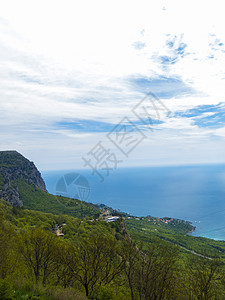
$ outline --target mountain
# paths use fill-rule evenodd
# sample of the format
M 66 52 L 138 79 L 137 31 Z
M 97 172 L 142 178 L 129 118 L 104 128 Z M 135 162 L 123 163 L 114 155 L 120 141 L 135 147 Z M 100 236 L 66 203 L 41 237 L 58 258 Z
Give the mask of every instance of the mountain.
M 16 205 L 23 206 L 23 203 L 20 197 L 18 187 L 15 183 L 16 180 L 22 180 L 31 185 L 33 185 L 42 190 L 47 192 L 45 184 L 42 178 L 40 173 L 33 162 L 30 161 L 16 151 L 0 151 L 0 198 L 2 198 L 11 204 Z
M 87 217 L 94 217 L 100 214 L 100 210 L 95 205 L 76 199 L 72 199 L 64 197 L 52 195 L 47 192 L 44 181 L 34 163 L 25 158 L 25 157 L 16 151 L 0 151 L 0 198 L 15 206 L 25 207 L 23 208 L 58 214 L 65 214 L 80 218 Z
M 125 214 L 115 222 L 106 222 L 94 216 L 99 215 L 100 211 L 95 205 L 78 200 L 52 195 L 47 192 L 42 177 L 34 164 L 15 151 L 0 152 L 0 195 L 5 197 L 6 201 L 0 199 L 0 299 L 75 299 L 79 300 L 94 299 L 128 300 L 141 299 L 180 299 L 184 300 L 193 299 L 225 299 L 224 277 L 225 271 L 225 242 L 187 235 L 193 228 L 189 222 L 172 218 L 144 217 L 133 217 Z M 115 213 L 113 209 L 107 208 L 102 214 Z M 104 209 L 104 205 L 98 204 L 99 208 Z

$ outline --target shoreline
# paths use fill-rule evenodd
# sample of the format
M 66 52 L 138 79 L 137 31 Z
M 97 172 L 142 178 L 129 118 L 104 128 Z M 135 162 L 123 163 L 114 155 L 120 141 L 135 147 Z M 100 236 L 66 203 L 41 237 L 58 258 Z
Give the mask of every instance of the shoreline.
M 187 234 L 191 234 L 192 233 L 196 230 L 196 226 L 192 226 L 192 230 L 188 232 L 187 233 Z

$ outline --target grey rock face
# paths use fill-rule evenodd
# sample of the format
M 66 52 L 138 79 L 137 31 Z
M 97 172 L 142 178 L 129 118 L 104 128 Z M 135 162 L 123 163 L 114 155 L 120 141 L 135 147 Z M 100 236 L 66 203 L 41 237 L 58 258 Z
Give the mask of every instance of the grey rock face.
M 10 204 L 15 205 L 23 206 L 22 200 L 20 200 L 18 188 L 15 182 L 16 179 L 20 179 L 24 180 L 29 184 L 31 184 L 44 191 L 47 191 L 45 184 L 42 178 L 40 173 L 36 167 L 33 162 L 30 161 L 16 151 L 0 151 L 0 198 L 1 198 L 9 202 Z

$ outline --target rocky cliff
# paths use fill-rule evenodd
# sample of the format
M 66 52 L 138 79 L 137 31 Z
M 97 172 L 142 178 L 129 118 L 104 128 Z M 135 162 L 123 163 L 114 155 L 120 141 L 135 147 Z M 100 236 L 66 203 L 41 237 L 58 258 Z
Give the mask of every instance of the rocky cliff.
M 35 186 L 42 190 L 46 191 L 46 187 L 40 173 L 36 167 L 33 162 L 30 161 L 16 151 L 0 151 L 0 198 L 1 198 L 9 202 L 10 204 L 15 205 L 24 206 L 21 200 L 16 182 L 18 180 L 23 180 L 30 184 Z

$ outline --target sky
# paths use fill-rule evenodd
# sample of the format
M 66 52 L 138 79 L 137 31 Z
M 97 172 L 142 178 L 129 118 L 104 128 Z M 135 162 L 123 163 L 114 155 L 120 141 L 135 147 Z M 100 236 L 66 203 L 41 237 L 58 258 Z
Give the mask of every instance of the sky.
M 86 1 L 51 1 L 13 1 L 0 1 L 0 150 L 17 150 L 35 163 L 40 170 L 50 170 L 91 168 L 91 170 L 122 167 L 214 163 L 225 163 L 225 90 L 224 86 L 225 74 L 225 24 L 223 1 L 178 1 L 170 0 L 144 1 L 140 0 Z

